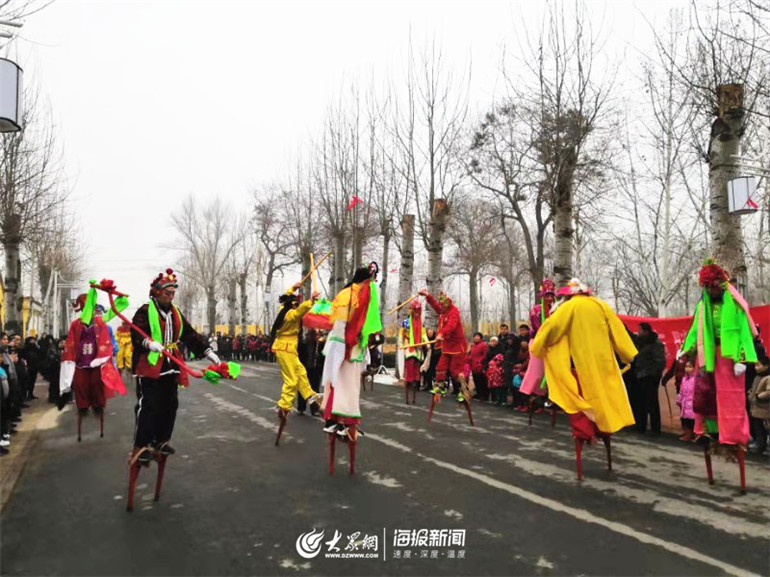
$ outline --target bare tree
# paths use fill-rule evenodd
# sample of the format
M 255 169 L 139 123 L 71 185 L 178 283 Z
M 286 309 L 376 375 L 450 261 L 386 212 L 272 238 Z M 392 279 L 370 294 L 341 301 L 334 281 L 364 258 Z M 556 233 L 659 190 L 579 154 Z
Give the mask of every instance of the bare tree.
M 25 106 L 22 115 L 25 131 L 4 134 L 0 142 L 0 238 L 5 256 L 5 282 L 6 330 L 20 331 L 20 309 L 17 305 L 21 271 L 20 251 L 22 244 L 35 236 L 43 233 L 49 217 L 53 217 L 56 209 L 67 197 L 67 192 L 64 188 L 60 155 L 52 122 L 42 107 L 36 88 L 27 88 L 24 93 Z
M 457 201 L 449 235 L 455 247 L 454 265 L 449 268 L 449 272 L 468 276 L 471 328 L 472 332 L 479 330 L 479 286 L 483 275 L 490 271 L 499 247 L 501 231 L 499 227 L 500 220 L 487 203 L 481 200 Z
M 415 203 L 419 231 L 428 254 L 428 273 L 426 281 L 429 290 L 434 293 L 441 289 L 443 241 L 449 209 L 465 177 L 462 167 L 461 150 L 464 126 L 468 108 L 467 98 L 470 72 L 457 79 L 444 61 L 440 48 L 433 42 L 425 47 L 421 54 L 416 55 L 410 44 L 410 57 L 406 84 L 407 96 L 403 111 L 398 111 L 394 127 L 404 163 L 401 168 Z M 428 318 L 435 322 L 433 310 L 428 309 Z
M 218 198 L 213 199 L 203 206 L 198 205 L 193 197 L 189 196 L 183 203 L 179 210 L 172 215 L 172 224 L 179 241 L 177 246 L 190 265 L 188 273 L 204 292 L 207 303 L 206 317 L 210 331 L 216 327 L 217 291 L 235 249 L 243 238 L 243 227 L 233 215 L 232 210 Z
M 687 104 L 692 107 L 694 118 L 691 131 L 693 144 L 709 169 L 710 207 L 710 229 L 714 256 L 736 275 L 741 285 L 745 288 L 747 270 L 745 260 L 740 216 L 728 212 L 727 182 L 740 175 L 741 138 L 757 124 L 765 127 L 770 112 L 761 106 L 762 96 L 768 94 L 768 76 L 770 69 L 767 47 L 762 45 L 762 39 L 767 38 L 766 13 L 762 3 L 750 1 L 691 3 L 685 53 L 675 53 L 665 38 L 657 37 L 658 57 L 675 71 L 675 78 L 688 96 Z
M 291 234 L 292 222 L 285 216 L 284 209 L 289 207 L 290 203 L 286 203 L 286 199 L 279 189 L 262 195 L 254 194 L 255 209 L 253 223 L 257 237 L 263 253 L 262 271 L 266 300 L 271 293 L 274 278 L 276 274 L 290 266 L 297 264 L 299 260 Z M 270 305 L 266 301 L 266 309 L 264 317 L 265 325 L 271 322 Z

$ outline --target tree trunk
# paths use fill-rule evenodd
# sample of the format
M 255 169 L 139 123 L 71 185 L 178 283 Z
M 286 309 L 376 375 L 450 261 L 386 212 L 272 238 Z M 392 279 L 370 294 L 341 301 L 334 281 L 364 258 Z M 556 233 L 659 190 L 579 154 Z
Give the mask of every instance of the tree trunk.
M 335 296 L 343 288 L 346 283 L 345 279 L 346 265 L 345 258 L 346 254 L 344 232 L 338 231 L 333 234 L 333 248 L 334 252 L 333 257 L 334 261 L 333 276 L 330 283 L 332 292 Z
M 235 276 L 233 274 L 228 280 L 228 292 L 227 296 L 228 318 L 228 334 L 234 337 L 236 332 L 237 316 L 236 308 L 237 296 L 236 290 L 237 284 Z
M 737 157 L 740 153 L 740 139 L 744 131 L 743 85 L 737 84 L 719 85 L 717 91 L 719 114 L 712 125 L 712 138 L 709 153 L 709 175 L 711 232 L 714 255 L 718 263 L 737 279 L 740 290 L 745 290 L 747 270 L 743 252 L 740 215 L 730 214 L 728 204 L 727 182 L 739 176 Z
M 449 208 L 446 199 L 435 199 L 433 203 L 430 224 L 430 230 L 427 249 L 428 255 L 428 276 L 426 280 L 427 287 L 430 293 L 436 295 L 442 288 L 443 240 Z M 430 306 L 427 310 L 426 321 L 429 326 L 437 326 L 437 316 Z
M 380 275 L 381 282 L 379 287 L 380 301 L 380 310 L 387 310 L 387 288 L 389 259 L 389 249 L 391 233 L 389 227 L 387 227 L 383 232 L 383 241 L 384 245 L 383 250 L 383 255 L 381 264 Z
M 474 332 L 478 331 L 479 323 L 479 292 L 478 288 L 479 276 L 479 271 L 474 268 L 472 268 L 469 275 L 469 295 L 470 305 L 471 331 Z
M 209 326 L 209 333 L 216 333 L 216 309 L 217 305 L 216 292 L 216 287 L 212 284 L 205 288 L 207 303 L 207 319 Z
M 20 232 L 21 224 L 21 217 L 17 214 L 10 214 L 6 219 L 2 241 L 5 254 L 5 296 L 4 300 L 5 312 L 5 331 L 21 334 L 21 322 L 20 313 L 17 307 L 19 300 L 19 291 L 21 280 L 21 271 L 20 250 L 21 236 Z
M 572 146 L 564 151 L 564 165 L 559 169 L 554 196 L 554 279 L 558 287 L 567 282 L 573 275 L 574 230 L 573 225 L 573 180 L 574 170 L 577 159 L 577 151 Z
M 415 215 L 411 214 L 405 214 L 402 219 L 401 226 L 402 233 L 401 254 L 401 258 L 399 276 L 399 282 L 398 303 L 401 303 L 412 295 L 414 276 L 414 251 Z
M 240 320 L 241 328 L 240 333 L 242 336 L 246 336 L 248 323 L 248 306 L 247 283 L 247 275 L 243 273 L 239 275 L 240 301 L 240 310 L 241 316 Z
M 301 255 L 301 276 L 303 277 L 310 272 L 310 251 L 303 251 Z M 309 277 L 300 290 L 301 290 L 304 298 L 307 299 L 311 298 L 312 292 L 312 277 Z
M 512 280 L 513 279 L 508 279 L 507 285 L 508 299 L 508 303 L 507 307 L 508 309 L 509 323 L 512 327 L 518 315 L 516 299 L 516 287 Z

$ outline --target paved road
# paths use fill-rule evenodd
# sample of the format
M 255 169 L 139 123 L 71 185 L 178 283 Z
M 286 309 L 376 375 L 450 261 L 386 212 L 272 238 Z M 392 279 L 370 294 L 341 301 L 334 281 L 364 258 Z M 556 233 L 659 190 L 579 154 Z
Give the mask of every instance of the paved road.
M 99 440 L 96 420 L 86 421 L 83 443 L 76 443 L 74 410 L 44 416 L 34 452 L 2 518 L 2 575 L 730 575 L 769 574 L 770 466 L 754 459 L 748 466 L 749 495 L 737 494 L 738 466 L 715 459 L 716 486 L 706 484 L 701 453 L 670 438 L 650 440 L 629 434 L 616 435 L 614 446 L 615 473 L 606 472 L 602 446 L 586 449 L 584 483 L 575 482 L 571 437 L 563 417 L 553 430 L 544 415 L 531 429 L 521 413 L 476 404 L 477 427 L 471 428 L 463 411 L 447 400 L 440 405 L 431 424 L 426 423 L 428 395 L 420 394 L 417 406 L 404 406 L 400 388 L 380 385 L 364 394 L 365 438 L 360 442 L 356 476 L 345 475 L 347 455 L 339 450 L 337 475 L 327 475 L 325 438 L 316 419 L 292 415 L 280 448 L 273 445 L 276 423 L 272 408 L 281 384 L 275 365 L 248 365 L 238 383 L 216 386 L 198 382 L 183 392 L 174 440 L 179 453 L 170 460 L 161 502 L 152 502 L 154 469 L 141 473 L 136 511 L 126 514 L 127 458 L 133 428 L 132 395 L 109 402 L 106 438 Z M 443 530 L 465 531 L 463 545 L 438 542 L 394 547 L 395 530 Z M 338 530 L 337 546 L 343 554 L 353 532 L 361 553 L 363 537 L 378 536 L 376 558 L 327 558 L 329 544 Z M 324 531 L 320 554 L 307 560 L 295 548 L 299 535 Z

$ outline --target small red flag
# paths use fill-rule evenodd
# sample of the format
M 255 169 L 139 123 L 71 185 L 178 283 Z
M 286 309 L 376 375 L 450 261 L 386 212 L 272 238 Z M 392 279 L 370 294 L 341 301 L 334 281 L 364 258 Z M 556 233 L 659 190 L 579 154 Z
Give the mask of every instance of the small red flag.
M 495 282 L 496 284 L 496 279 L 495 277 L 491 277 L 489 280 L 489 282 L 490 286 L 494 286 Z
M 390 273 L 394 273 L 398 272 L 398 268 L 394 268 L 389 270 Z
M 355 195 L 354 195 L 347 207 L 347 210 L 351 210 L 356 206 L 359 204 L 363 204 L 365 202 L 359 196 Z

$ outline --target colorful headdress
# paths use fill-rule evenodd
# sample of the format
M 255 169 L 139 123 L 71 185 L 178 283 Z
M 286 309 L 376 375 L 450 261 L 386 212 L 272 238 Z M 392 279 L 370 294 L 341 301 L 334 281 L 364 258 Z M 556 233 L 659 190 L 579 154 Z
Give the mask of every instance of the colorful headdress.
M 443 308 L 447 309 L 451 307 L 453 303 L 452 299 L 442 291 L 439 292 L 437 300 Z
M 591 291 L 585 283 L 576 278 L 572 278 L 565 287 L 558 290 L 557 296 L 571 296 L 579 294 L 583 294 L 586 295 L 591 294 Z
M 539 297 L 542 298 L 548 294 L 555 295 L 557 291 L 556 286 L 553 280 L 549 278 L 544 278 L 540 286 L 539 293 Z
M 170 287 L 178 288 L 178 280 L 176 275 L 172 269 L 169 268 L 164 272 L 159 273 L 155 279 L 151 282 L 151 296 L 157 294 L 164 289 Z
M 419 299 L 414 299 L 410 302 L 409 307 L 410 313 L 420 314 L 422 311 L 422 305 Z
M 704 263 L 699 273 L 699 283 L 702 288 L 724 288 L 729 281 L 729 274 L 712 260 L 708 259 Z
M 78 295 L 74 301 L 72 301 L 74 312 L 81 312 L 85 306 L 88 294 L 83 293 Z

